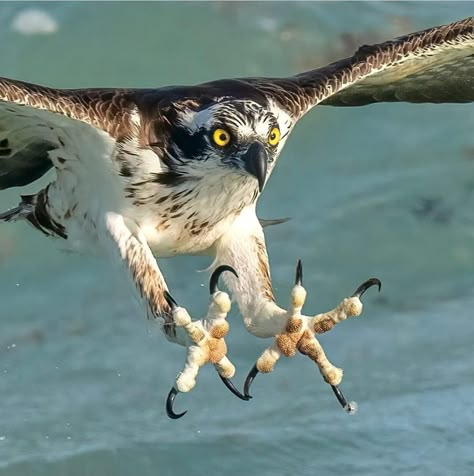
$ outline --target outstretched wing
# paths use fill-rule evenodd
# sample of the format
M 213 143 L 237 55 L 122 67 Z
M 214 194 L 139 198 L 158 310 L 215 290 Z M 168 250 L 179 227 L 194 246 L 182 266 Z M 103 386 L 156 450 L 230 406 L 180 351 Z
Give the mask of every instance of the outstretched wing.
M 97 153 L 101 154 L 101 144 L 110 151 L 110 139 L 115 140 L 126 133 L 125 129 L 129 123 L 123 116 L 130 113 L 130 107 L 125 107 L 124 102 L 129 100 L 123 90 L 63 90 L 44 87 L 19 81 L 0 78 L 0 189 L 25 185 L 37 179 L 53 166 L 52 152 L 66 148 L 70 151 L 79 148 L 73 136 L 81 137 L 85 144 L 89 141 L 99 147 Z
M 295 118 L 299 118 L 316 105 L 320 104 L 336 106 L 359 106 L 377 102 L 393 102 L 401 101 L 417 103 L 464 103 L 474 101 L 474 17 L 470 17 L 458 22 L 421 31 L 376 45 L 363 46 L 352 56 L 324 67 L 306 72 L 290 78 L 272 79 L 257 78 L 248 80 L 268 97 L 272 98 Z
M 139 147 L 134 141 L 138 134 L 138 111 L 134 98 L 138 95 L 137 91 L 116 89 L 61 90 L 0 78 L 0 190 L 33 182 L 53 166 L 57 168 L 61 203 L 56 205 L 54 212 L 61 216 L 61 207 L 69 213 L 69 201 L 81 199 L 71 207 L 81 211 L 86 230 L 89 220 L 94 221 L 99 214 L 103 221 L 94 222 L 93 226 L 99 240 L 106 244 L 114 260 L 127 267 L 149 312 L 155 317 L 163 316 L 165 333 L 169 339 L 176 340 L 176 334 L 169 308 L 163 296 L 166 285 L 150 249 L 141 234 L 132 234 L 125 224 L 122 216 L 107 210 L 110 202 L 114 208 L 116 175 L 112 174 L 110 168 L 117 167 L 117 174 L 129 175 L 119 156 L 124 147 Z M 41 196 L 41 216 L 37 216 L 38 210 L 30 221 L 42 231 L 67 238 L 67 234 L 61 224 L 49 218 L 48 194 Z M 9 220 L 22 213 L 22 205 L 28 205 L 23 201 L 19 207 L 0 215 L 0 219 Z

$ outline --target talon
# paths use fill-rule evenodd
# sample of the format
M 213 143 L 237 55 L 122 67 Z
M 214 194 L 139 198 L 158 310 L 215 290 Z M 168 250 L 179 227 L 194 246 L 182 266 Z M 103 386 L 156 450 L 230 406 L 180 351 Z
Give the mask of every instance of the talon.
M 248 395 L 244 395 L 236 388 L 231 380 L 227 378 L 223 377 L 219 374 L 219 376 L 227 388 L 236 396 L 241 399 L 245 401 L 247 401 L 252 397 Z
M 169 418 L 174 419 L 178 419 L 184 416 L 187 412 L 188 411 L 185 411 L 179 414 L 176 414 L 173 410 L 173 404 L 175 399 L 178 392 L 174 387 L 172 387 L 168 395 L 166 402 L 166 412 Z
M 168 291 L 164 291 L 164 297 L 169 307 L 173 310 L 178 307 L 178 304 L 170 294 Z
M 357 410 L 357 403 L 355 402 L 347 402 L 341 390 L 336 386 L 331 385 L 331 387 L 337 399 L 343 408 L 347 413 L 355 413 Z
M 352 296 L 352 297 L 356 297 L 361 298 L 366 291 L 371 287 L 375 285 L 379 286 L 378 287 L 378 291 L 380 292 L 381 288 L 381 282 L 379 279 L 375 278 L 371 278 L 360 285 L 357 289 Z
M 257 364 L 255 364 L 248 374 L 244 384 L 244 395 L 249 399 L 253 397 L 249 394 L 250 386 L 251 386 L 254 379 L 259 372 L 258 367 L 257 369 Z
M 231 272 L 238 278 L 237 272 L 230 266 L 226 265 L 222 265 L 218 267 L 217 267 L 212 274 L 210 280 L 209 290 L 211 295 L 218 291 L 218 281 L 221 274 L 226 271 L 230 271 Z
M 296 285 L 302 286 L 303 280 L 302 262 L 300 261 L 302 260 L 298 259 L 296 270 L 295 286 Z

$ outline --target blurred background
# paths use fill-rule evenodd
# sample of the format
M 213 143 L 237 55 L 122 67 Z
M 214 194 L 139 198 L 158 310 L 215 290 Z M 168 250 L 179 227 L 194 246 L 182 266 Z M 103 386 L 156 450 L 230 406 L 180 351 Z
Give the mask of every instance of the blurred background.
M 296 127 L 257 208 L 261 218 L 291 217 L 291 222 L 266 229 L 275 292 L 281 306 L 287 306 L 297 257 L 304 261 L 307 315 L 330 309 L 366 279 L 375 275 L 384 282 L 381 294 L 371 289 L 364 298 L 365 312 L 320 338 L 329 358 L 346 373 L 341 387 L 348 398 L 359 401 L 359 413 L 346 416 L 312 363 L 302 357 L 281 360 L 272 374 L 257 377 L 250 404 L 238 400 L 226 390 L 211 367 L 204 367 L 194 391 L 177 399 L 176 410 L 190 410 L 184 419 L 174 422 L 166 417 L 163 402 L 186 358 L 184 349 L 166 342 L 155 323 L 148 322 L 115 269 L 99 257 L 66 254 L 58 243 L 23 224 L 0 225 L 0 475 L 179 475 L 183 474 L 270 475 L 474 475 L 472 396 L 474 392 L 473 340 L 474 272 L 474 108 L 470 105 L 429 105 L 383 104 L 359 108 L 317 108 Z M 289 75 L 351 55 L 360 46 L 474 15 L 472 2 L 333 2 L 93 3 L 0 3 L 0 75 L 57 87 L 155 87 L 171 84 L 192 84 L 222 77 Z M 184 257 L 159 261 L 175 297 L 197 318 L 207 309 L 207 273 L 196 273 L 210 264 L 207 258 Z M 239 370 L 234 380 L 239 387 L 261 351 L 271 342 L 248 335 L 235 308 L 230 316 L 229 355 Z M 18 204 L 19 189 L 0 194 L 1 210 Z

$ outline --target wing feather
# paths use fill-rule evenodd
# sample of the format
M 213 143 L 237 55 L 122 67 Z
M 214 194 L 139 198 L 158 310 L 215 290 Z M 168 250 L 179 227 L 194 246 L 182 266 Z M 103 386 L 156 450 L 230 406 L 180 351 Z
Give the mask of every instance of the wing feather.
M 60 150 L 64 145 L 58 134 L 61 130 L 79 129 L 84 130 L 84 124 L 89 131 L 91 141 L 105 133 L 116 141 L 129 136 L 133 127 L 132 112 L 134 107 L 127 90 L 113 89 L 56 89 L 0 77 L 0 189 L 26 185 L 38 179 L 54 165 L 50 155 L 55 149 Z
M 127 121 L 123 120 L 125 115 L 130 113 L 132 105 L 128 90 L 122 89 L 58 89 L 46 87 L 21 81 L 4 78 L 0 78 L 0 102 L 15 104 L 49 112 L 82 122 L 108 132 L 111 136 L 116 137 L 122 133 L 121 129 Z
M 248 80 L 268 96 L 273 98 L 295 118 L 299 118 L 317 104 L 337 106 L 358 106 L 378 102 L 401 101 L 419 103 L 462 103 L 474 101 L 474 17 L 470 17 L 455 23 L 431 28 L 376 45 L 362 46 L 353 56 L 321 68 L 312 70 L 289 78 L 267 80 L 262 77 Z

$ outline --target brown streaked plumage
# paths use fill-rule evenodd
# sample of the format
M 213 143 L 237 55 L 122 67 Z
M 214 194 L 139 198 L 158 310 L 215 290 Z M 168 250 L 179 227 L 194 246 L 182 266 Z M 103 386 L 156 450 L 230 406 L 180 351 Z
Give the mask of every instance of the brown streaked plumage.
M 23 196 L 19 206 L 0 215 L 0 221 L 26 220 L 41 231 L 87 249 L 98 247 L 121 265 L 134 284 L 150 315 L 160 319 L 167 338 L 187 346 L 195 335 L 189 329 L 196 329 L 204 335 L 212 328 L 209 316 L 190 325 L 187 321 L 176 327 L 177 312 L 171 308 L 166 283 L 155 259 L 183 254 L 206 254 L 214 257 L 214 266 L 230 265 L 238 275 L 225 278 L 239 305 L 247 330 L 257 337 L 279 337 L 258 362 L 256 370 L 270 371 L 282 351 L 294 354 L 298 341 L 302 352 L 311 356 L 328 375 L 323 350 L 315 345 L 312 332 L 323 333 L 356 311 L 343 307 L 313 318 L 296 314 L 302 326 L 287 326 L 291 315 L 274 301 L 263 227 L 285 220 L 257 220 L 255 204 L 294 126 L 314 105 L 359 106 L 377 102 L 462 103 L 474 102 L 474 16 L 455 23 L 418 32 L 383 43 L 359 48 L 352 57 L 294 76 L 283 78 L 247 78 L 220 80 L 194 86 L 180 86 L 152 89 L 54 89 L 0 77 L 0 190 L 30 184 L 54 168 L 56 175 L 47 187 L 30 196 Z M 187 357 L 189 372 L 181 379 L 178 391 L 191 390 L 199 367 L 204 361 L 196 350 Z M 230 375 L 232 367 L 220 354 L 221 377 Z M 328 380 L 333 385 L 343 376 L 339 369 L 336 377 Z
M 260 281 L 262 285 L 262 289 L 260 291 L 265 298 L 270 301 L 274 300 L 274 296 L 271 281 L 268 260 L 268 255 L 266 249 L 265 242 L 258 237 L 251 238 L 255 241 L 255 245 L 257 253 L 257 261 L 258 263 L 256 271 L 260 274 Z
M 359 106 L 377 102 L 454 103 L 465 103 L 474 101 L 474 87 L 473 83 L 474 69 L 474 17 L 470 17 L 448 25 L 431 28 L 376 45 L 365 45 L 359 48 L 353 56 L 318 69 L 312 70 L 290 78 L 274 80 L 273 84 L 267 85 L 265 79 L 255 81 L 262 90 L 278 97 L 280 103 L 293 115 L 299 117 L 318 104 L 337 106 Z

